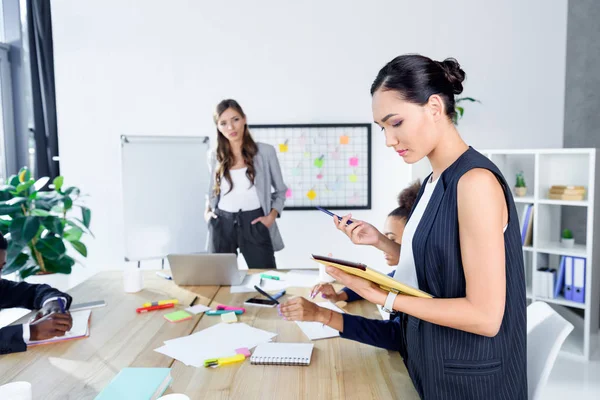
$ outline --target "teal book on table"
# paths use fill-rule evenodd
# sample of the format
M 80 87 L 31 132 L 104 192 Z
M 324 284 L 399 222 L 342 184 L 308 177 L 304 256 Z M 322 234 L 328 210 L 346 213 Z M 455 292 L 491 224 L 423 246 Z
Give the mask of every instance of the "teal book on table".
M 171 384 L 172 379 L 170 373 L 170 368 L 124 368 L 119 373 L 104 389 L 94 400 L 155 400 L 161 396 Z

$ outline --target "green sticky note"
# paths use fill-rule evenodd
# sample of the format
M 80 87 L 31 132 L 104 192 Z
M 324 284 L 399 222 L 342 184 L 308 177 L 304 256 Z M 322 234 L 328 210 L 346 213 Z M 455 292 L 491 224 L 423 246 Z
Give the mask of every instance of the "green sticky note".
M 324 162 L 322 158 L 318 158 L 314 160 L 314 166 L 318 168 L 322 168 Z
M 164 315 L 164 318 L 171 322 L 179 322 L 191 319 L 192 318 L 191 314 L 190 314 L 185 311 L 182 310 L 178 311 L 167 314 Z

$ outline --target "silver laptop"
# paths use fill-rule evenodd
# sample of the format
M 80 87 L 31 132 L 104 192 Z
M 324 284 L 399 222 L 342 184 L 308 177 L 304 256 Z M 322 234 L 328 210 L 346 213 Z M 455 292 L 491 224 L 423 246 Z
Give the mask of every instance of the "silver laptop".
M 236 254 L 219 254 L 197 253 L 195 254 L 170 254 L 167 256 L 170 266 L 173 280 L 178 285 L 208 286 L 215 285 L 237 285 L 241 284 L 248 271 L 238 269 Z

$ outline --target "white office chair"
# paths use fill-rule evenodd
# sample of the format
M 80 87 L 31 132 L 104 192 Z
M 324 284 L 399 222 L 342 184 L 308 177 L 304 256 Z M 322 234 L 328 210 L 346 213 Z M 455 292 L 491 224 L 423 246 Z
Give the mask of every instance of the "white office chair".
M 551 371 L 559 351 L 564 341 L 574 328 L 572 324 L 566 320 L 555 311 L 547 304 L 543 302 L 534 302 L 527 307 L 527 360 L 528 396 L 529 400 L 536 400 L 540 399 L 542 390 L 548 380 Z

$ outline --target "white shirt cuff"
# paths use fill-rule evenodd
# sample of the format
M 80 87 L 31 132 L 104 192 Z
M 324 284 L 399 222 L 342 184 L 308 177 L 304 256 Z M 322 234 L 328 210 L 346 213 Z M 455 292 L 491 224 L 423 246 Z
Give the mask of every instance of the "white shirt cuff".
M 28 343 L 30 339 L 30 325 L 29 323 L 25 323 L 24 325 L 23 323 L 23 339 L 25 343 Z
M 43 302 L 42 307 L 46 305 L 49 302 L 54 301 L 58 299 L 62 299 L 64 305 L 66 308 L 67 302 L 66 298 L 62 297 L 51 297 L 53 298 L 49 298 Z

